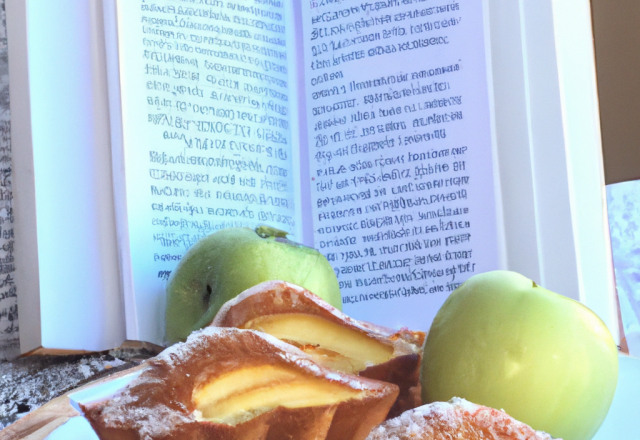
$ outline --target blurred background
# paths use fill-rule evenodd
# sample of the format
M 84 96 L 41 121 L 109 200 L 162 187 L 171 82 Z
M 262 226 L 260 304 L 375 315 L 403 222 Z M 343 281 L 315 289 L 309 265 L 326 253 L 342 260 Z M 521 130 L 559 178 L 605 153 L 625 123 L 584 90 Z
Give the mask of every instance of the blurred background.
M 638 79 L 640 75 L 640 29 L 637 24 L 640 13 L 640 3 L 630 0 L 591 0 L 600 111 L 601 128 L 607 197 L 612 249 L 622 325 L 630 353 L 640 358 L 640 160 L 640 83 Z

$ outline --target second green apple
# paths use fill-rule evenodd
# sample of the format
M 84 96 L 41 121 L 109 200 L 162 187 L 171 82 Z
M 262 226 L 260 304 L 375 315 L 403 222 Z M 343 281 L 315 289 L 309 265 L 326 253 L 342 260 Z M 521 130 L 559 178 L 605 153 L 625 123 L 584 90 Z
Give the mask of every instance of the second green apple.
M 505 410 L 512 417 L 563 440 L 588 440 L 594 436 L 606 415 L 615 393 L 618 370 L 617 348 L 609 331 L 596 314 L 579 302 L 547 290 L 520 274 L 506 271 L 495 271 L 477 275 L 469 279 L 449 297 L 435 317 L 426 341 L 422 374 L 423 396 L 425 403 L 448 400 L 455 396 L 464 398 L 475 403 Z

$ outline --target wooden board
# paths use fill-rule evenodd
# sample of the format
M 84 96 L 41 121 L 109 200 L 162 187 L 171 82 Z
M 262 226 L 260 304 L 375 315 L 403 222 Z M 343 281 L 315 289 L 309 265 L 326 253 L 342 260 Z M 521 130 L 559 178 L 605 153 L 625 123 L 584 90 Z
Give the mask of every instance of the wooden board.
M 109 376 L 102 378 L 78 388 L 74 389 L 63 395 L 52 400 L 38 409 L 31 412 L 19 420 L 0 431 L 0 440 L 43 440 L 52 432 L 71 418 L 80 415 L 70 404 L 68 395 L 77 391 L 127 375 L 144 367 L 145 362 L 135 367 L 125 370 L 120 371 Z

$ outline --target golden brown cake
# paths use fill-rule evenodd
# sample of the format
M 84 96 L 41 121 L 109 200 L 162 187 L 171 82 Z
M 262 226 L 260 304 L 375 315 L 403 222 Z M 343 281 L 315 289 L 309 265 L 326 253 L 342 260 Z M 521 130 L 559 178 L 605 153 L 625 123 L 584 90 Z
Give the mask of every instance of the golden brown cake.
M 373 427 L 383 421 L 398 393 L 398 386 L 332 371 L 318 365 L 303 352 L 268 335 L 249 330 L 209 327 L 191 335 L 185 343 L 176 344 L 148 362 L 148 368 L 124 390 L 112 399 L 83 407 L 84 413 L 101 440 L 205 440 L 270 440 L 293 439 L 306 440 L 363 440 Z
M 437 402 L 407 411 L 398 417 L 386 421 L 372 431 L 366 440 L 450 440 L 454 439 L 467 440 L 552 440 L 551 436 L 543 432 L 534 430 L 529 426 L 514 419 L 502 411 L 474 404 L 460 398 L 454 398 L 448 402 Z
M 398 331 L 352 319 L 314 294 L 303 288 L 283 281 L 267 281 L 250 289 L 224 304 L 210 325 L 222 327 L 233 327 L 258 330 L 272 335 L 299 348 L 323 366 L 344 372 L 396 384 L 400 390 L 399 396 L 387 417 L 393 417 L 422 404 L 419 373 L 425 333 L 403 329 Z

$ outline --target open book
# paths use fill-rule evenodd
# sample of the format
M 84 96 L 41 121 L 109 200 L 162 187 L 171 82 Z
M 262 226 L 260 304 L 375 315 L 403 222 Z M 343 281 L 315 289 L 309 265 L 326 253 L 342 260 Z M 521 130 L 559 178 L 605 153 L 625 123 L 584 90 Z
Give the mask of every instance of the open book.
M 112 260 L 95 272 L 101 278 L 86 303 L 82 293 L 60 292 L 77 310 L 49 318 L 51 329 L 71 315 L 86 322 L 76 327 L 112 335 L 97 342 L 67 342 L 64 335 L 47 344 L 62 348 L 110 348 L 118 338 L 162 343 L 164 334 L 164 302 L 166 282 L 181 257 L 198 239 L 226 227 L 268 225 L 290 232 L 290 239 L 318 248 L 334 266 L 341 288 L 345 313 L 386 326 L 427 330 L 439 307 L 456 287 L 473 274 L 500 268 L 519 271 L 548 288 L 583 301 L 596 310 L 615 334 L 617 318 L 606 259 L 604 216 L 596 150 L 572 156 L 572 120 L 563 114 L 571 89 L 557 68 L 565 50 L 557 28 L 556 39 L 545 39 L 561 14 L 519 12 L 493 1 L 386 0 L 382 1 L 290 0 L 105 0 L 103 20 L 106 52 L 93 56 L 92 68 L 105 64 L 112 162 L 94 160 L 92 169 L 113 172 L 110 188 L 116 220 L 110 224 L 105 215 L 95 224 L 100 243 L 114 248 Z M 21 304 L 21 341 L 28 322 L 45 322 Z M 520 13 L 541 25 L 524 28 Z M 45 292 L 40 274 L 40 298 L 55 296 Z M 38 249 L 41 273 L 46 256 Z M 52 310 L 40 299 L 43 316 Z
M 346 2 L 263 0 L 250 1 L 160 1 L 152 3 L 125 0 L 118 2 L 118 49 L 122 129 L 122 157 L 126 214 L 118 218 L 127 232 L 131 269 L 125 299 L 129 338 L 160 342 L 163 336 L 163 300 L 165 283 L 181 256 L 197 240 L 224 227 L 270 225 L 290 232 L 290 238 L 321 250 L 333 266 L 340 282 L 344 311 L 351 316 L 393 327 L 407 326 L 425 331 L 445 298 L 471 274 L 499 268 L 490 106 L 485 43 L 485 20 L 482 2 L 459 3 L 422 1 Z

